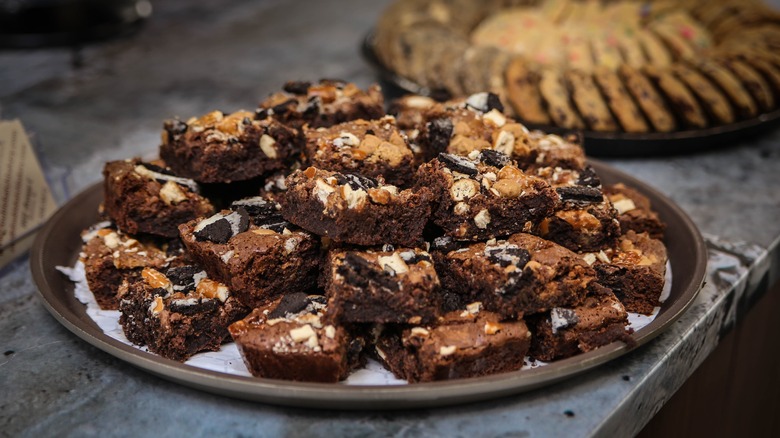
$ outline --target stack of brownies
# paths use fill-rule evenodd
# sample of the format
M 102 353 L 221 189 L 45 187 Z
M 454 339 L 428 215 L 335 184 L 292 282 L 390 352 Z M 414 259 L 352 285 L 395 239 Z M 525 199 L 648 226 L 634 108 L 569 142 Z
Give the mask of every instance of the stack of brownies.
M 440 103 L 415 95 L 394 101 L 388 114 L 378 85 L 363 90 L 350 83 L 325 79 L 317 83 L 292 82 L 260 104 L 256 112 L 212 112 L 198 118 L 165 121 L 159 160 L 148 162 L 136 159 L 106 163 L 104 221 L 83 233 L 83 257 L 89 285 L 101 307 L 121 310 L 120 322 L 129 340 L 167 358 L 184 361 L 197 352 L 215 350 L 232 337 L 251 372 L 257 377 L 324 382 L 341 381 L 372 356 L 401 378 L 412 382 L 471 377 L 520 369 L 526 357 L 549 361 L 592 350 L 617 340 L 630 342 L 627 312 L 651 313 L 658 304 L 665 276 L 664 226 L 643 195 L 624 185 L 605 187 L 587 162 L 576 137 L 566 138 L 530 130 L 506 116 L 497 95 L 482 92 L 461 100 Z

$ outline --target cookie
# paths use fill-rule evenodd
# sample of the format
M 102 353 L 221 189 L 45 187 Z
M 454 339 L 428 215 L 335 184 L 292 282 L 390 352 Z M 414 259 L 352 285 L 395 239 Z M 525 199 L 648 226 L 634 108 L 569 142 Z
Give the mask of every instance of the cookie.
M 652 32 L 646 29 L 643 29 L 638 32 L 637 37 L 643 49 L 649 64 L 662 67 L 670 65 L 672 61 L 671 55 L 660 39 Z
M 711 81 L 694 69 L 683 63 L 677 63 L 672 66 L 672 71 L 675 76 L 689 87 L 689 88 L 698 98 L 703 103 L 705 108 L 717 123 L 726 124 L 731 123 L 736 119 L 732 107 L 728 100 L 724 95 Z
M 618 127 L 590 74 L 574 70 L 567 70 L 565 77 L 571 89 L 572 100 L 582 116 L 589 128 L 595 131 L 615 131 Z
M 618 74 L 612 70 L 603 67 L 596 70 L 594 78 L 599 87 L 606 102 L 611 109 L 613 114 L 625 132 L 647 132 L 649 127 L 639 108 L 633 100 L 631 96 L 623 85 L 621 80 Z
M 506 70 L 505 77 L 507 89 L 507 97 L 509 103 L 519 118 L 526 122 L 534 124 L 550 124 L 550 119 L 544 108 L 541 96 L 538 88 L 539 78 L 538 74 L 527 60 L 521 57 L 515 57 L 509 64 Z
M 667 98 L 670 103 L 677 114 L 687 126 L 694 128 L 702 128 L 708 125 L 707 117 L 696 99 L 683 82 L 674 77 L 671 71 L 653 66 L 645 66 L 642 70 L 646 76 L 650 79 Z
M 582 129 L 585 125 L 570 102 L 569 93 L 564 84 L 561 72 L 555 68 L 546 68 L 541 71 L 541 75 L 539 85 L 539 91 L 547 107 L 550 117 L 557 126 L 569 128 Z
M 650 82 L 640 71 L 627 65 L 623 65 L 618 70 L 619 75 L 623 80 L 627 90 L 635 100 L 655 130 L 661 132 L 668 132 L 673 130 L 677 127 L 675 120 L 664 101 Z
M 744 86 L 762 110 L 767 111 L 773 108 L 775 104 L 774 96 L 770 87 L 766 80 L 753 68 L 748 64 L 742 61 L 734 59 L 725 59 L 720 62 L 732 72 L 735 76 L 739 78 Z
M 715 61 L 710 59 L 704 59 L 697 62 L 695 65 L 701 72 L 721 87 L 729 98 L 736 109 L 739 116 L 747 118 L 752 117 L 758 114 L 758 109 L 756 104 L 738 79 L 731 72 Z

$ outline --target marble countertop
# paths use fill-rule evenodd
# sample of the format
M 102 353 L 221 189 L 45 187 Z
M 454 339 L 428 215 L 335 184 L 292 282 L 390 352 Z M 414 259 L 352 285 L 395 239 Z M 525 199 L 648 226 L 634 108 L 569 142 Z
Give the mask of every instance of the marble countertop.
M 654 186 L 675 201 L 691 216 L 709 243 L 708 281 L 690 310 L 658 338 L 635 351 L 594 370 L 558 384 L 516 396 L 453 407 L 394 412 L 356 412 L 295 409 L 245 402 L 200 392 L 147 374 L 81 341 L 52 318 L 38 300 L 26 256 L 0 271 L 0 425 L 1 434 L 35 436 L 143 435 L 180 436 L 183 429 L 202 435 L 310 436 L 570 436 L 593 435 L 625 436 L 637 433 L 685 381 L 753 302 L 780 275 L 780 171 L 780 130 L 729 147 L 689 156 L 606 161 Z M 388 1 L 341 0 L 325 2 L 301 0 L 295 2 L 230 0 L 221 2 L 158 2 L 152 20 L 135 36 L 83 48 L 78 54 L 62 49 L 0 52 L 0 119 L 20 118 L 31 135 L 60 204 L 99 179 L 104 161 L 139 155 L 154 156 L 158 144 L 161 120 L 174 115 L 187 116 L 218 109 L 253 108 L 259 100 L 291 78 L 341 77 L 365 86 L 377 80 L 373 71 L 358 55 L 359 43 Z

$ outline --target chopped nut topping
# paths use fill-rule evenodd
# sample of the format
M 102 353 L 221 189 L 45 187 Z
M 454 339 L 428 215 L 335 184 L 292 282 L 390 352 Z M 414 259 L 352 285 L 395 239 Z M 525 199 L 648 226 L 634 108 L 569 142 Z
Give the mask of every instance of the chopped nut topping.
M 308 341 L 308 339 L 312 337 L 316 337 L 316 333 L 310 325 L 307 324 L 300 327 L 296 328 L 290 330 L 290 335 L 293 341 L 298 342 Z
M 485 324 L 484 329 L 485 334 L 489 335 L 493 335 L 499 332 L 501 328 L 500 324 L 489 321 L 488 320 Z
M 464 178 L 454 182 L 450 189 L 450 193 L 451 197 L 454 201 L 462 201 L 470 198 L 476 195 L 479 191 L 479 186 L 477 182 L 468 178 Z
M 196 287 L 196 293 L 206 298 L 213 299 L 219 299 L 222 303 L 227 299 L 229 292 L 226 286 L 216 281 L 206 278 L 200 281 Z
M 490 214 L 487 209 L 483 209 L 474 217 L 474 221 L 476 226 L 481 229 L 486 229 L 491 220 Z
M 120 240 L 118 234 L 112 231 L 102 236 L 103 238 L 104 244 L 111 249 L 113 249 L 117 248 L 120 244 Z
M 172 181 L 168 181 L 160 188 L 160 197 L 166 205 L 174 205 L 187 200 L 185 193 L 181 189 L 178 184 Z
M 605 263 L 610 263 L 611 261 L 604 251 L 602 249 L 596 256 L 598 259 L 599 260 Z
M 404 261 L 396 251 L 392 255 L 388 256 L 379 256 L 378 261 L 379 265 L 384 269 L 390 269 L 395 274 L 403 274 L 409 271 L 408 265 Z
M 426 336 L 430 335 L 430 332 L 426 329 L 422 327 L 413 327 L 410 332 L 411 336 Z
M 589 265 L 592 265 L 597 259 L 596 254 L 592 253 L 587 253 L 583 255 L 582 256 L 583 260 Z
M 503 153 L 511 157 L 514 149 L 515 137 L 511 132 L 504 130 L 499 133 L 494 143 L 493 148 L 495 150 Z
M 278 155 L 275 147 L 276 141 L 274 138 L 267 134 L 263 134 L 259 140 L 259 145 L 262 151 L 268 158 L 275 159 Z
M 327 337 L 331 339 L 334 339 L 336 334 L 336 330 L 334 326 L 332 325 L 328 325 L 324 327 L 325 335 Z
M 483 119 L 487 120 L 493 123 L 497 127 L 503 127 L 506 123 L 506 117 L 500 112 L 496 109 L 492 109 L 483 116 Z
M 481 311 L 482 307 L 482 303 L 478 301 L 469 304 L 466 306 L 466 310 L 470 313 L 473 314 L 477 314 Z
M 446 356 L 451 355 L 455 353 L 457 349 L 457 347 L 453 345 L 449 346 L 442 346 L 440 349 L 439 354 L 442 356 Z
M 162 288 L 172 292 L 172 284 L 166 276 L 160 272 L 154 269 L 148 267 L 143 269 L 141 273 L 142 277 L 149 286 L 153 288 Z
M 630 199 L 626 198 L 613 202 L 613 206 L 621 215 L 629 211 L 636 209 L 635 203 Z
M 152 314 L 156 316 L 157 315 L 164 309 L 164 304 L 163 300 L 161 296 L 156 296 L 154 300 L 150 305 L 149 310 Z

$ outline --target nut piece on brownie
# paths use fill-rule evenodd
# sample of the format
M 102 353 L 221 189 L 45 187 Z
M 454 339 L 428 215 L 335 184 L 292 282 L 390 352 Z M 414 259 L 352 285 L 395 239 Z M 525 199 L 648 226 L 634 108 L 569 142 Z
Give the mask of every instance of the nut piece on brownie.
M 665 228 L 665 224 L 660 219 L 657 213 L 652 210 L 649 199 L 634 189 L 627 186 L 622 183 L 607 186 L 603 189 L 617 211 L 621 229 L 624 233 L 631 229 L 637 233 L 647 232 L 654 239 L 662 239 Z
M 438 273 L 445 290 L 460 296 L 462 302 L 480 301 L 486 309 L 507 318 L 545 311 L 557 307 L 578 305 L 584 299 L 589 285 L 595 278 L 595 273 L 579 255 L 554 243 L 529 234 L 517 233 L 504 240 L 492 239 L 486 242 L 475 243 L 463 248 L 435 255 Z
M 306 232 L 298 230 L 280 216 L 276 202 L 257 197 L 236 201 L 231 206 L 231 210 L 224 210 L 208 218 L 193 220 L 180 226 L 182 240 L 194 259 L 208 272 L 211 277 L 228 285 L 237 299 L 245 305 L 253 308 L 263 304 L 291 289 L 304 290 L 315 287 L 319 262 L 319 239 Z
M 646 314 L 651 314 L 656 306 L 660 306 L 660 297 L 663 291 L 665 278 L 667 255 L 666 248 L 661 241 L 650 237 L 647 233 L 638 233 L 630 230 L 622 236 L 616 248 L 582 255 L 585 260 L 593 266 L 597 273 L 599 283 L 611 289 L 628 311 Z
M 173 267 L 163 271 L 144 267 L 140 276 L 123 283 L 119 290 L 121 315 L 119 321 L 128 339 L 138 345 L 146 345 L 150 351 L 172 360 L 185 361 L 194 354 L 203 351 L 216 351 L 228 336 L 227 326 L 245 316 L 249 310 L 238 302 L 225 285 L 209 278 L 201 268 L 193 265 Z
M 385 115 L 383 95 L 379 86 L 375 84 L 364 91 L 352 83 L 336 80 L 322 79 L 319 83 L 301 82 L 289 82 L 284 85 L 282 92 L 274 93 L 261 103 L 256 113 L 256 117 L 259 121 L 270 117 L 289 126 L 299 129 L 306 125 L 311 128 L 328 127 L 336 124 L 358 119 L 376 119 Z
M 296 292 L 288 294 L 267 305 L 255 309 L 244 319 L 236 322 L 229 327 L 230 333 L 238 348 L 249 371 L 256 377 L 315 382 L 336 382 L 347 377 L 349 371 L 358 364 L 362 345 L 360 341 L 352 338 L 344 328 L 331 324 L 327 315 L 326 297 Z
M 277 169 L 282 169 L 287 161 L 292 160 L 300 151 L 304 139 L 300 132 L 273 119 L 254 120 L 254 114 L 246 111 L 240 111 L 230 114 L 224 114 L 220 111 L 214 111 L 198 118 L 191 118 L 186 123 L 176 119 L 165 121 L 160 155 L 176 174 L 205 183 L 227 183 L 251 179 Z
M 338 242 L 362 245 L 396 244 L 411 247 L 422 241 L 422 232 L 430 213 L 430 192 L 426 187 L 418 191 L 408 190 L 399 190 L 396 186 L 385 184 L 381 178 L 374 179 L 353 174 L 344 174 L 310 167 L 305 170 L 292 173 L 286 180 L 287 191 L 281 201 L 282 213 L 285 219 L 315 234 L 328 237 Z
M 178 225 L 194 218 L 212 213 L 214 209 L 210 201 L 199 195 L 199 187 L 193 180 L 174 176 L 168 169 L 149 163 L 145 163 L 138 159 L 107 162 L 103 170 L 105 199 L 104 204 L 105 211 L 123 232 L 131 234 L 145 233 L 166 237 L 178 237 Z
M 317 168 L 345 173 L 352 173 L 375 178 L 381 176 L 389 183 L 400 186 L 408 186 L 412 181 L 414 172 L 412 166 L 413 153 L 405 138 L 395 125 L 395 118 L 390 115 L 376 120 L 357 120 L 338 124 L 327 128 L 305 129 L 306 141 L 305 154 L 310 164 Z
M 472 303 L 467 310 L 450 312 L 433 325 L 413 326 L 385 326 L 375 345 L 376 354 L 387 368 L 398 378 L 406 379 L 409 383 L 474 377 L 517 370 L 522 367 L 531 341 L 531 334 L 523 320 L 504 321 L 495 313 L 480 310 L 480 303 Z
M 574 307 L 556 307 L 542 314 L 530 315 L 526 319 L 533 335 L 529 356 L 539 360 L 548 361 L 569 357 L 582 352 L 587 352 L 617 340 L 632 343 L 626 328 L 628 321 L 628 315 L 625 308 L 609 289 L 593 283 L 593 291 L 587 296 L 582 304 Z
M 169 260 L 165 250 L 159 245 L 149 239 L 138 240 L 110 227 L 110 222 L 103 222 L 82 233 L 83 246 L 81 260 L 84 264 L 87 283 L 101 309 L 118 310 L 117 291 L 124 280 L 139 275 L 143 267 L 161 268 L 168 265 Z
M 434 195 L 433 222 L 444 230 L 446 234 L 460 240 L 486 240 L 490 238 L 504 236 L 523 231 L 528 232 L 541 220 L 553 213 L 559 203 L 559 196 L 546 182 L 536 177 L 526 174 L 515 166 L 506 155 L 494 150 L 484 150 L 480 152 L 473 152 L 467 157 L 443 153 L 418 169 L 417 178 L 418 187 L 430 188 Z
M 323 274 L 331 312 L 338 321 L 353 323 L 408 323 L 412 324 L 429 323 L 437 317 L 440 305 L 439 282 L 431 257 L 427 252 L 417 249 L 400 248 L 395 250 L 385 251 L 350 251 L 330 250 L 329 261 Z
M 614 246 L 621 230 L 617 217 L 617 212 L 603 192 L 600 180 L 592 167 L 587 166 L 581 170 L 564 169 L 559 167 L 545 167 L 536 169 L 535 175 L 547 181 L 556 191 L 561 199 L 561 207 L 552 215 L 546 218 L 534 229 L 533 233 L 559 244 L 573 251 L 597 251 L 604 248 Z

